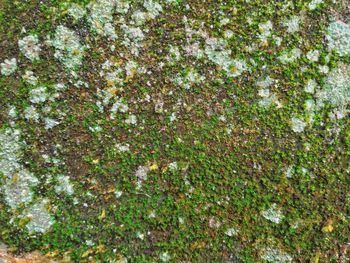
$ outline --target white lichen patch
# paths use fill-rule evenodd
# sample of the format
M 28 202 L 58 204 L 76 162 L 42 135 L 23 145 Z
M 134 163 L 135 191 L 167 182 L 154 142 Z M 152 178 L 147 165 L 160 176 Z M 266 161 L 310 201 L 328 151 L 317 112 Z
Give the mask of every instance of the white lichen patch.
M 350 101 L 350 66 L 347 64 L 340 63 L 337 68 L 333 69 L 329 74 L 322 89 L 318 91 L 316 95 L 317 99 L 317 104 L 321 106 L 326 102 L 327 102 L 339 108 L 345 108 Z
M 147 180 L 148 173 L 150 170 L 151 169 L 147 166 L 139 166 L 136 171 L 134 175 L 136 176 L 137 180 L 137 184 L 136 188 L 139 189 L 141 188 L 142 184 L 145 180 Z M 155 217 L 155 214 L 154 215 Z
M 224 69 L 226 72 L 227 76 L 232 77 L 236 77 L 240 75 L 248 69 L 248 67 L 245 61 L 244 60 L 240 60 L 234 59 L 236 60 L 232 60 L 228 67 L 224 67 Z
M 33 196 L 33 191 L 32 193 L 31 188 L 37 185 L 39 181 L 34 175 L 22 167 L 22 170 L 19 171 L 12 174 L 11 178 L 7 180 L 5 185 L 3 186 L 3 190 L 7 204 L 12 208 L 15 208 L 24 203 L 24 204 L 28 203 L 32 200 Z
M 125 144 L 117 143 L 116 146 L 117 151 L 120 152 L 126 152 L 130 151 L 130 145 L 126 143 Z
M 163 262 L 167 262 L 170 261 L 171 258 L 168 252 L 164 252 L 159 255 L 159 260 Z
M 27 107 L 24 110 L 24 115 L 25 119 L 29 120 L 33 120 L 34 122 L 38 122 L 40 117 L 39 113 L 37 111 L 36 107 L 35 107 L 32 105 Z
M 57 92 L 66 90 L 67 86 L 66 88 L 65 84 L 61 83 L 58 83 L 54 85 L 55 92 L 56 90 Z
M 68 14 L 76 21 L 82 18 L 86 15 L 86 9 L 79 5 L 79 4 L 74 3 L 69 7 L 68 12 Z
M 283 21 L 283 26 L 287 28 L 287 32 L 290 33 L 294 33 L 298 31 L 299 31 L 299 27 L 300 19 L 298 16 L 292 16 L 292 17 L 288 19 Z
M 45 102 L 48 96 L 47 89 L 46 87 L 39 87 L 31 90 L 29 94 L 30 98 L 29 99 L 32 103 L 36 104 Z
M 24 81 L 25 81 L 29 84 L 34 86 L 37 85 L 38 81 L 38 79 L 35 75 L 34 77 L 34 72 L 29 70 L 26 70 L 24 75 L 22 77 Z
M 104 129 L 102 127 L 96 124 L 97 125 L 90 126 L 89 129 L 91 132 L 96 133 L 100 132 Z
M 308 5 L 309 9 L 311 10 L 315 10 L 319 5 L 323 3 L 323 0 L 312 0 Z
M 118 190 L 117 189 L 114 193 L 116 198 L 120 198 L 122 196 L 123 192 Z
M 306 126 L 306 122 L 303 120 L 297 117 L 292 117 L 291 120 L 291 127 L 294 132 L 299 133 L 303 132 Z
M 270 90 L 265 88 L 266 89 L 261 89 L 258 91 L 258 95 L 261 97 L 266 98 L 270 96 Z
M 281 56 L 278 57 L 280 61 L 284 64 L 290 63 L 295 61 L 296 60 L 300 58 L 301 54 L 301 50 L 299 48 L 295 48 L 288 52 L 284 52 Z
M 70 181 L 69 176 L 61 175 L 60 174 L 57 178 L 57 184 L 55 187 L 55 189 L 56 193 L 61 194 L 59 193 L 64 193 L 68 195 L 72 195 L 74 192 L 73 184 Z
M 163 10 L 162 6 L 158 3 L 152 0 L 145 0 L 143 5 L 146 10 L 147 10 L 149 18 L 152 19 L 156 18 Z
M 143 45 L 143 41 L 145 37 L 144 33 L 140 27 L 132 27 L 125 24 L 124 24 L 120 26 L 124 33 L 124 37 L 122 43 L 125 47 L 127 47 L 133 55 L 138 56 L 139 54 L 139 50 Z
M 277 81 L 269 76 L 266 77 L 266 78 L 259 80 L 256 82 L 256 85 L 261 88 L 265 89 L 270 86 L 276 82 Z
M 150 170 L 148 166 L 139 166 L 135 173 L 135 175 L 138 179 L 139 180 L 143 181 L 147 179 L 147 177 L 149 170 Z
M 319 65 L 319 72 L 324 74 L 328 74 L 330 69 L 329 68 L 327 65 Z
M 135 115 L 131 114 L 132 115 L 129 115 L 127 119 L 125 121 L 126 124 L 130 124 L 135 125 L 137 124 L 137 119 Z
M 122 85 L 124 81 L 123 75 L 123 71 L 122 68 L 117 68 L 112 70 L 111 70 L 105 73 L 102 71 L 101 71 L 100 75 L 105 77 L 107 83 L 111 83 L 114 85 L 118 86 L 122 86 Z M 113 86 L 110 87 L 113 88 Z
M 172 162 L 171 162 L 168 167 L 170 171 L 174 171 L 178 170 L 178 165 L 176 161 Z
M 104 36 L 108 37 L 111 40 L 116 40 L 118 37 L 116 33 L 115 27 L 110 23 L 106 23 L 103 28 L 104 30 L 103 32 Z
M 204 57 L 204 53 L 203 49 L 200 48 L 200 44 L 197 42 L 190 44 L 184 47 L 184 49 L 186 53 L 187 56 L 192 56 L 198 58 L 196 59 L 200 59 Z
M 221 223 L 219 219 L 215 217 L 210 217 L 209 220 L 208 224 L 210 228 L 213 228 L 218 229 L 221 225 Z
M 313 50 L 309 51 L 306 55 L 307 59 L 311 61 L 312 62 L 317 62 L 319 60 L 320 52 L 317 50 Z
M 146 12 L 143 12 L 139 10 L 138 10 L 134 12 L 131 17 L 133 21 L 131 22 L 134 24 L 138 26 L 140 26 L 144 24 L 146 22 L 148 15 Z
M 177 118 L 177 116 L 175 112 L 171 113 L 171 115 L 169 116 L 169 120 L 170 122 L 174 122 Z
M 225 232 L 226 235 L 230 237 L 234 236 L 238 234 L 238 230 L 234 228 L 228 228 Z
M 311 112 L 315 109 L 315 105 L 316 105 L 314 100 L 313 99 L 309 99 L 305 101 L 305 109 L 307 112 Z
M 306 120 L 308 124 L 312 124 L 314 120 L 314 115 L 315 115 L 314 111 L 316 110 L 316 105 L 315 100 L 311 99 L 307 99 L 304 104 L 305 110 L 307 114 L 307 116 Z
M 168 60 L 172 62 L 174 62 L 179 61 L 181 57 L 181 53 L 180 52 L 179 47 L 171 45 L 169 49 L 169 53 Z
M 223 68 L 223 69 L 229 77 L 236 77 L 240 75 L 248 69 L 245 61 L 243 60 L 232 59 L 231 56 L 232 51 L 226 48 L 227 42 L 223 39 L 211 38 L 206 39 L 206 44 L 205 53 L 210 61 L 214 62 L 214 63 Z
M 44 233 L 48 231 L 54 222 L 48 210 L 49 201 L 47 199 L 43 199 L 29 207 L 23 212 L 22 217 L 25 218 L 29 219 L 29 222 L 25 225 L 30 234 L 37 232 Z
M 256 85 L 261 88 L 258 90 L 258 94 L 262 99 L 259 100 L 258 105 L 261 107 L 269 107 L 274 103 L 276 104 L 277 108 L 278 108 L 282 107 L 282 103 L 278 100 L 278 98 L 276 94 L 272 92 L 270 92 L 270 90 L 268 87 L 277 82 L 277 80 L 273 79 L 272 78 L 268 76 L 267 78 L 261 79 L 256 82 Z
M 205 80 L 205 77 L 199 74 L 195 69 L 191 68 L 189 68 L 182 74 L 178 74 L 174 80 L 174 84 L 175 83 L 188 90 L 189 89 L 194 85 L 197 84 L 199 84 Z
M 112 106 L 110 110 L 110 115 L 111 119 L 114 119 L 117 113 L 117 112 L 126 113 L 129 109 L 129 108 L 126 102 L 122 99 L 118 98 L 114 104 Z
M 274 223 L 279 224 L 282 220 L 284 217 L 284 216 L 280 210 L 280 209 L 277 208 L 277 204 L 273 203 L 270 208 L 266 210 L 261 212 L 261 215 L 266 219 Z
M 328 42 L 328 45 L 329 49 L 335 49 L 337 53 L 341 56 L 348 55 L 350 55 L 350 26 L 342 21 L 338 20 L 329 24 L 327 31 L 326 38 Z
M 1 68 L 1 74 L 5 76 L 9 76 L 16 72 L 17 68 L 17 62 L 16 58 L 11 58 L 13 59 L 6 59 L 0 64 Z
M 230 19 L 227 17 L 225 17 L 221 19 L 220 22 L 220 26 L 225 26 L 229 24 L 230 23 Z
M 14 172 L 20 170 L 21 166 L 19 163 L 19 160 L 22 156 L 21 145 L 19 139 L 20 134 L 19 130 L 6 129 L 6 130 L 0 132 L 0 172 L 4 174 L 5 177 L 10 178 Z
M 340 108 L 342 109 L 333 109 L 332 112 L 330 112 L 329 116 L 331 120 L 340 120 L 346 117 L 349 112 L 349 110 L 344 108 Z
M 20 159 L 22 156 L 21 144 L 20 139 L 20 133 L 18 130 L 8 129 L 7 130 L 0 132 L 0 171 L 5 177 L 5 182 L 1 189 L 4 194 L 6 202 L 11 208 L 15 208 L 24 203 L 28 203 L 32 200 L 33 194 L 31 188 L 38 184 L 38 180 L 33 174 L 23 167 L 20 163 Z
M 263 89 L 258 90 L 258 95 L 263 98 L 258 101 L 258 105 L 265 108 L 269 107 L 273 104 L 274 104 L 278 107 L 276 108 L 280 108 L 282 107 L 282 103 L 278 100 L 277 94 L 270 92 L 271 91 L 267 88 Z
M 224 33 L 224 37 L 227 39 L 229 39 L 233 37 L 234 36 L 234 32 L 231 30 L 225 30 Z
M 128 0 L 117 0 L 115 1 L 116 5 L 116 12 L 119 14 L 126 14 L 129 10 L 131 7 L 130 2 L 132 1 Z
M 125 62 L 125 72 L 126 76 L 130 78 L 132 77 L 138 72 L 139 68 L 138 64 L 134 61 L 130 61 L 132 60 Z
M 113 13 L 115 12 L 116 2 L 118 1 L 112 0 L 114 1 L 104 0 L 100 0 L 96 1 L 92 1 L 88 6 L 90 13 L 88 20 L 91 26 L 91 29 L 101 35 L 105 35 L 104 29 L 105 25 L 111 23 L 113 19 Z
M 295 171 L 295 169 L 293 165 L 288 166 L 285 170 L 285 176 L 288 178 L 292 178 L 293 175 Z
M 262 41 L 266 41 L 269 36 L 270 38 L 271 34 L 271 30 L 273 29 L 273 25 L 271 21 L 269 19 L 267 22 L 261 23 L 259 25 L 259 30 L 260 32 L 259 37 L 261 40 Z
M 10 104 L 8 111 L 8 117 L 13 120 L 14 118 L 15 120 L 18 116 L 18 112 L 15 106 L 11 105 Z
M 308 80 L 305 86 L 304 90 L 305 92 L 313 94 L 314 93 L 316 88 L 317 88 L 317 84 L 315 80 L 311 79 L 309 80 Z
M 228 44 L 226 39 L 220 38 L 210 37 L 208 33 L 201 29 L 198 32 L 190 28 L 187 17 L 184 17 L 185 29 L 187 36 L 187 41 L 191 42 L 193 35 L 197 35 L 205 40 L 205 49 L 202 51 L 199 47 L 199 43 L 193 43 L 184 48 L 187 54 L 200 58 L 203 56 L 203 52 L 204 51 L 204 55 L 206 55 L 207 59 L 217 65 L 219 70 L 220 69 L 224 71 L 228 77 L 236 77 L 240 75 L 244 72 L 248 70 L 248 67 L 245 59 L 237 59 L 231 57 L 233 51 L 228 48 Z
M 26 57 L 32 61 L 39 59 L 39 54 L 41 50 L 41 49 L 37 35 L 30 35 L 23 38 L 18 41 L 18 45 L 20 50 L 25 56 Z
M 55 58 L 62 62 L 63 65 L 70 71 L 75 71 L 82 63 L 83 58 L 86 47 L 81 44 L 79 38 L 74 31 L 60 24 L 56 29 L 55 33 L 54 38 L 47 41 L 47 44 L 53 46 L 56 50 L 54 54 Z
M 45 125 L 45 129 L 48 130 L 49 130 L 56 126 L 60 124 L 60 122 L 54 119 L 47 117 L 44 120 Z
M 293 258 L 288 254 L 278 249 L 272 248 L 265 248 L 261 256 L 261 259 L 267 261 L 267 262 L 278 263 L 283 263 L 292 262 Z

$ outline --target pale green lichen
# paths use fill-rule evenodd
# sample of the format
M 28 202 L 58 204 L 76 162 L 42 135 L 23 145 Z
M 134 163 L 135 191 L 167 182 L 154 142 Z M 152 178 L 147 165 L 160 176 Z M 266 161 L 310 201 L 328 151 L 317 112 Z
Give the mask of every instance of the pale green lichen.
M 266 248 L 263 252 L 261 259 L 267 261 L 267 262 L 278 263 L 283 263 L 292 262 L 293 258 L 288 254 L 287 253 L 275 248 Z
M 205 54 L 207 55 L 209 60 L 213 62 L 219 66 L 223 68 L 223 69 L 229 77 L 236 77 L 240 75 L 248 69 L 247 65 L 245 61 L 241 59 L 232 59 L 231 56 L 232 51 L 226 48 L 227 44 L 226 40 L 214 38 L 207 38 L 206 43 Z
M 0 133 L 0 172 L 5 175 L 5 183 L 1 187 L 2 192 L 4 193 L 6 202 L 11 208 L 15 208 L 24 203 L 24 204 L 29 203 L 32 199 L 33 193 L 31 188 L 37 185 L 39 181 L 33 174 L 23 167 L 24 166 L 20 163 L 20 159 L 22 156 L 22 146 L 20 140 L 20 133 L 18 130 L 8 129 Z
M 58 183 L 57 184 L 55 187 L 55 189 L 56 193 L 60 194 L 61 193 L 65 193 L 69 195 L 72 195 L 74 192 L 73 186 L 68 176 L 60 175 L 57 178 Z
M 24 203 L 25 204 L 29 203 L 33 197 L 33 193 L 31 188 L 35 186 L 39 183 L 38 179 L 31 173 L 25 169 L 24 170 L 21 166 L 21 170 L 12 174 L 11 178 L 7 180 L 6 184 L 3 187 L 4 195 L 8 205 L 12 208 L 15 208 Z
M 38 81 L 38 77 L 35 76 L 33 71 L 27 70 L 26 70 L 24 75 L 22 77 L 27 83 L 34 86 L 37 85 Z
M 17 68 L 17 62 L 16 58 L 11 58 L 13 59 L 6 59 L 0 64 L 1 68 L 1 74 L 5 76 L 9 76 L 16 72 Z
M 287 64 L 293 62 L 298 59 L 300 58 L 302 52 L 301 51 L 299 48 L 293 48 L 292 50 L 283 52 L 283 53 L 280 57 L 279 55 L 279 59 L 283 64 Z
M 277 204 L 273 203 L 270 208 L 266 210 L 261 212 L 261 215 L 266 219 L 274 223 L 279 224 L 282 220 L 284 217 L 280 210 L 280 209 L 277 208 Z
M 37 104 L 45 102 L 48 96 L 47 92 L 47 88 L 45 87 L 39 87 L 31 90 L 29 96 L 30 94 L 30 98 L 29 98 L 32 103 Z
M 287 32 L 290 33 L 294 33 L 298 31 L 299 31 L 299 27 L 300 19 L 298 16 L 292 16 L 291 18 L 287 19 L 283 22 L 283 26 L 287 28 Z
M 348 55 L 350 55 L 350 26 L 342 21 L 338 20 L 333 22 L 329 24 L 327 31 L 326 38 L 328 42 L 328 45 L 330 49 L 335 49 L 337 53 L 341 56 Z
M 306 125 L 305 121 L 297 117 L 292 117 L 291 120 L 291 125 L 292 129 L 294 132 L 299 133 L 303 132 L 306 126 Z
M 145 0 L 143 5 L 148 12 L 148 14 L 152 20 L 153 19 L 156 18 L 163 10 L 162 6 L 158 3 L 152 0 Z
M 20 130 L 7 129 L 0 132 L 0 170 L 7 178 L 11 178 L 12 174 L 21 169 L 21 165 L 19 164 L 19 160 L 22 156 L 21 145 L 19 142 Z
M 60 24 L 56 29 L 55 34 L 53 39 L 50 38 L 47 42 L 49 45 L 53 46 L 56 50 L 54 55 L 56 59 L 62 62 L 63 64 L 69 71 L 74 72 L 82 63 L 83 58 L 86 47 L 81 44 L 79 38 L 74 31 Z
M 30 35 L 23 38 L 18 41 L 18 45 L 20 50 L 26 57 L 32 61 L 39 59 L 39 54 L 41 50 L 38 37 L 35 35 Z
M 68 14 L 76 21 L 82 18 L 86 15 L 86 9 L 79 5 L 75 3 L 74 3 L 69 7 L 68 12 Z
M 25 209 L 21 217 L 29 219 L 29 221 L 26 225 L 27 230 L 32 234 L 37 232 L 42 233 L 44 233 L 49 230 L 51 226 L 54 222 L 48 210 L 49 200 L 47 199 L 43 199 L 29 207 Z
M 323 3 L 323 0 L 312 0 L 308 5 L 308 6 L 310 10 L 314 10 Z
M 318 105 L 322 106 L 327 102 L 337 107 L 341 108 L 345 108 L 350 101 L 350 65 L 341 63 L 338 67 L 332 70 L 329 74 L 325 80 L 325 83 L 322 89 L 317 92 L 316 96 Z

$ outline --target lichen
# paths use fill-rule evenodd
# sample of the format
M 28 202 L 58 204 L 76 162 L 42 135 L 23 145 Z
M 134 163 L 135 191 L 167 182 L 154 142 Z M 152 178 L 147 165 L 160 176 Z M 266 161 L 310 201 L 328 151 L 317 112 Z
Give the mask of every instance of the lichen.
M 268 262 L 277 263 L 281 263 L 292 262 L 293 258 L 288 254 L 278 249 L 274 248 L 266 248 L 263 252 L 262 256 L 261 257 L 262 260 L 266 260 Z
M 15 58 L 11 58 L 13 59 L 6 59 L 0 64 L 1 68 L 1 74 L 5 76 L 7 76 L 11 75 L 16 72 L 17 68 L 17 59 Z
M 331 71 L 326 78 L 324 86 L 316 93 L 317 101 L 318 105 L 322 106 L 327 102 L 337 107 L 341 108 L 345 108 L 350 101 L 350 66 L 346 64 L 339 64 L 339 66 Z
M 326 38 L 328 45 L 329 49 L 335 49 L 337 53 L 341 56 L 348 55 L 350 54 L 350 26 L 342 21 L 338 20 L 337 21 L 331 22 L 328 27 L 327 30 Z
M 279 224 L 282 220 L 284 217 L 280 210 L 277 208 L 277 204 L 273 203 L 270 208 L 266 210 L 261 212 L 262 216 L 268 220 L 274 223 Z
M 86 48 L 85 46 L 81 45 L 79 37 L 74 33 L 74 31 L 60 24 L 56 29 L 55 34 L 53 39 L 50 38 L 47 42 L 49 45 L 53 46 L 56 50 L 54 55 L 56 59 L 62 62 L 63 65 L 70 71 L 75 71 L 78 67 L 82 65 L 82 62 Z
M 41 50 L 38 37 L 35 35 L 29 35 L 19 40 L 18 43 L 19 48 L 24 55 L 29 59 L 32 61 L 39 59 L 39 55 Z
M 37 202 L 26 209 L 25 210 L 21 216 L 22 218 L 26 218 L 30 220 L 29 221 L 26 225 L 26 227 L 29 233 L 33 234 L 37 232 L 42 233 L 44 233 L 48 231 L 54 222 L 48 210 L 49 201 L 46 199 L 42 199 Z

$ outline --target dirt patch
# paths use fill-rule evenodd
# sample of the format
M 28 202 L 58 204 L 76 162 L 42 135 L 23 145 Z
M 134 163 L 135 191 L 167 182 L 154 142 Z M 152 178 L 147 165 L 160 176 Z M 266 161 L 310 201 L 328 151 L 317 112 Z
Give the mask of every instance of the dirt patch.
M 8 252 L 6 246 L 2 245 L 0 245 L 0 263 L 52 263 L 57 262 L 50 259 L 49 259 L 42 255 L 37 251 L 35 251 L 29 254 L 25 254 L 17 257 Z

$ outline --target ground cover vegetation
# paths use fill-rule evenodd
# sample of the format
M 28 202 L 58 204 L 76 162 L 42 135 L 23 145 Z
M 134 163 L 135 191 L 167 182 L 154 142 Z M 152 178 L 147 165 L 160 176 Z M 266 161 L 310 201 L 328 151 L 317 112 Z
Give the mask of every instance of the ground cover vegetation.
M 66 262 L 349 262 L 350 179 L 349 175 L 350 133 L 349 105 L 350 99 L 350 2 L 346 0 L 277 1 L 257 0 L 43 0 L 1 0 L 0 5 L 0 240 L 15 257 L 38 250 L 46 259 Z

